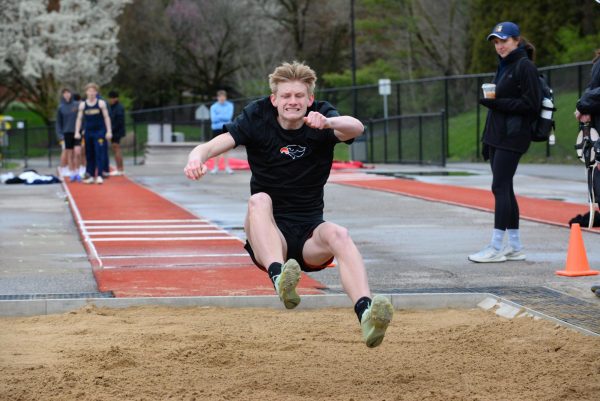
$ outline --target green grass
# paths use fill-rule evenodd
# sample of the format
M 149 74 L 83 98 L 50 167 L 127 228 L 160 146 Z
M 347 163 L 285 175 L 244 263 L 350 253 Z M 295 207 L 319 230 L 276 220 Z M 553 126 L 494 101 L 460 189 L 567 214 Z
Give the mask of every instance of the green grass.
M 43 126 L 45 124 L 43 119 L 38 115 L 32 112 L 25 107 L 22 103 L 18 102 L 14 102 L 5 110 L 3 115 L 8 115 L 12 117 L 16 120 L 22 121 L 26 121 L 29 127 L 39 126 Z
M 578 97 L 577 92 L 555 93 L 555 106 L 558 110 L 554 115 L 556 126 L 556 145 L 551 147 L 550 152 L 551 158 L 546 158 L 546 143 L 533 143 L 530 149 L 522 160 L 526 162 L 540 162 L 567 163 L 575 160 L 575 153 L 573 147 L 578 129 L 577 123 L 573 117 L 573 113 Z M 449 148 L 451 161 L 469 161 L 478 160 L 476 153 L 476 110 L 472 110 L 449 118 Z M 479 138 L 484 127 L 487 109 L 481 106 Z
M 350 159 L 350 146 L 344 143 L 340 143 L 335 146 L 334 151 L 334 160 L 343 161 L 349 161 Z

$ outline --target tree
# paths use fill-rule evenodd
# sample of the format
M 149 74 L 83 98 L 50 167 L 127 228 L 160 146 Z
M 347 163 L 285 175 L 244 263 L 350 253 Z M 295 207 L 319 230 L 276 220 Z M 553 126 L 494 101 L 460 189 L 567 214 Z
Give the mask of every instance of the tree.
M 244 48 L 245 33 L 241 21 L 245 21 L 244 10 L 235 3 L 228 0 L 174 0 L 167 8 L 166 12 L 175 38 L 175 52 L 178 80 L 179 78 L 181 90 L 191 90 L 197 93 L 208 93 L 212 95 L 218 89 L 233 89 L 233 76 L 242 66 L 243 58 L 236 57 L 236 53 L 250 51 Z
M 515 2 L 508 0 L 497 0 L 492 2 L 481 0 L 471 0 L 471 23 L 469 31 L 470 56 L 469 65 L 469 70 L 473 72 L 493 71 L 497 63 L 497 57 L 492 47 L 485 39 L 496 23 L 503 21 L 513 21 L 520 26 L 522 35 L 535 45 L 537 54 L 536 61 L 537 66 L 551 65 L 561 62 L 582 61 L 580 52 L 570 52 L 570 46 L 577 46 L 579 40 L 588 35 L 598 34 L 600 27 L 600 7 L 594 2 L 587 0 L 574 0 L 566 2 L 559 2 L 552 0 L 522 0 L 515 8 Z M 576 35 L 571 35 L 567 32 L 559 35 L 559 30 L 564 27 L 569 27 Z M 567 51 L 576 59 L 566 60 L 564 56 Z M 590 48 L 590 55 L 583 58 L 589 60 L 593 55 Z
M 26 99 L 28 108 L 39 115 L 48 123 L 53 119 L 58 101 L 60 87 L 81 88 L 85 82 L 94 81 L 101 85 L 109 82 L 119 69 L 116 60 L 118 52 L 117 42 L 118 26 L 115 20 L 128 0 L 100 0 L 85 3 L 75 0 L 56 0 L 43 2 L 34 0 L 4 0 L 2 5 L 4 21 L 2 31 L 4 40 L 0 52 L 0 73 L 8 73 L 10 88 L 22 98 Z
M 364 0 L 358 3 L 356 24 L 357 30 L 357 50 L 359 65 L 357 72 L 357 80 L 359 84 L 375 84 L 378 78 L 403 79 L 412 79 L 424 76 L 461 74 L 465 72 L 468 50 L 466 45 L 469 11 L 467 0 L 450 0 L 443 2 L 435 0 Z M 346 70 L 342 73 L 329 73 L 324 75 L 328 86 L 336 86 L 343 83 L 350 85 L 350 71 Z
M 118 39 L 120 52 L 118 58 L 119 71 L 113 80 L 114 84 L 131 95 L 134 99 L 134 106 L 139 108 L 163 106 L 178 98 L 175 53 L 176 39 L 170 27 L 170 21 L 165 11 L 169 1 L 156 1 L 136 0 L 126 6 L 118 20 L 120 27 Z
M 262 12 L 265 20 L 281 28 L 278 37 L 288 43 L 284 55 L 288 59 L 295 59 L 307 62 L 319 75 L 328 72 L 339 72 L 349 65 L 349 0 L 330 0 L 325 2 L 312 0 L 261 0 Z

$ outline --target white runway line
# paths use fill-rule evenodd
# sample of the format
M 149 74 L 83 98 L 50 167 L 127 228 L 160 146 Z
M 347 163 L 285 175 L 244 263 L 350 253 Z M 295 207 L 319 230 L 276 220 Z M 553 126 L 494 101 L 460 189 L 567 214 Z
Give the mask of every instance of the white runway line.
M 199 268 L 207 270 L 211 270 L 215 268 L 218 268 L 223 266 L 235 268 L 240 268 L 244 267 L 253 266 L 253 263 L 250 261 L 246 263 L 190 263 L 184 264 L 162 265 L 145 265 L 141 264 L 120 266 L 104 266 L 103 269 L 138 269 L 142 268 L 149 269 L 180 269 Z
M 63 179 L 62 185 L 75 216 L 76 224 L 78 225 L 84 240 L 89 246 L 89 248 L 92 254 L 91 256 L 98 262 L 99 267 L 103 266 L 102 260 L 101 260 L 97 251 L 92 241 L 89 236 L 79 210 L 65 181 Z
M 104 256 L 103 259 L 132 259 L 155 258 L 205 258 L 228 257 L 249 257 L 248 253 L 228 254 L 222 254 L 198 254 L 176 255 L 146 255 L 122 255 Z
M 239 241 L 238 237 L 224 236 L 218 237 L 124 237 L 102 238 L 95 238 L 90 241 L 97 242 L 112 242 L 135 241 L 187 241 L 196 240 L 200 241 L 207 240 L 232 240 Z
M 176 231 L 107 231 L 89 232 L 89 236 L 112 235 L 154 235 L 158 234 L 162 235 L 181 234 L 224 234 L 227 232 L 223 230 L 180 230 Z
M 138 225 L 93 225 L 86 228 L 89 230 L 112 229 L 135 229 L 158 228 L 217 228 L 217 226 L 210 224 L 206 223 L 204 224 L 176 224 L 154 225 L 148 225 L 144 224 Z
M 87 225 L 90 224 L 113 224 L 128 223 L 126 224 L 135 223 L 179 223 L 192 222 L 199 223 L 201 222 L 208 223 L 208 220 L 204 219 L 166 219 L 162 220 L 85 220 L 81 222 Z

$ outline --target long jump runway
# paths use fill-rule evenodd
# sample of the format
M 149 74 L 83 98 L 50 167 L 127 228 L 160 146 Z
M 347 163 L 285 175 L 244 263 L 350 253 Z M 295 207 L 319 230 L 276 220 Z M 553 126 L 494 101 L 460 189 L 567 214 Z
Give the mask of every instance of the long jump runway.
M 100 291 L 112 291 L 116 297 L 203 296 L 234 295 L 274 295 L 273 287 L 267 275 L 256 268 L 243 248 L 241 240 L 208 221 L 198 217 L 157 194 L 125 177 L 111 177 L 102 185 L 91 185 L 63 183 L 71 210 L 90 260 L 97 283 Z M 324 285 L 304 274 L 300 282 L 300 292 L 304 294 L 320 294 Z

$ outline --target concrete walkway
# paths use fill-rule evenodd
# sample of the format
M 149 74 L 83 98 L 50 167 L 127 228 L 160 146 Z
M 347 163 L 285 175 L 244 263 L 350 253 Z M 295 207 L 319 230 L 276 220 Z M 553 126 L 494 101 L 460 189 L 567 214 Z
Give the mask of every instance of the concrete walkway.
M 522 234 L 528 256 L 528 261 L 489 265 L 480 265 L 468 262 L 465 256 L 480 249 L 489 241 L 494 216 L 489 213 L 381 192 L 332 184 L 326 187 L 326 218 L 349 228 L 367 263 L 371 285 L 374 290 L 508 286 L 547 286 L 595 303 L 600 302 L 588 289 L 591 284 L 600 282 L 600 277 L 565 278 L 554 275 L 554 271 L 562 269 L 565 262 L 569 229 L 530 222 L 522 222 Z M 1 237 L 0 278 L 0 295 L 47 292 L 70 293 L 96 291 L 90 268 L 59 186 L 35 187 L 11 187 L 3 185 L 0 189 L 0 233 Z M 189 182 L 182 174 L 183 167 L 175 164 L 156 164 L 141 166 L 128 166 L 128 173 L 131 178 L 196 214 L 207 218 L 243 239 L 242 227 L 249 191 L 249 172 L 239 172 L 231 176 L 224 175 L 208 176 L 200 182 Z M 521 165 L 516 180 L 516 190 L 519 194 L 549 199 L 561 199 L 582 204 L 582 212 L 586 211 L 583 166 Z M 489 189 L 491 177 L 485 164 L 451 164 L 445 169 L 417 166 L 376 166 L 376 171 L 395 173 L 454 171 L 469 171 L 475 174 L 467 176 L 413 176 L 420 180 Z M 600 269 L 600 234 L 583 233 L 588 255 L 593 268 Z M 313 276 L 334 291 L 341 290 L 337 269 L 328 269 Z

